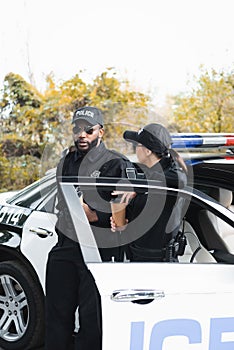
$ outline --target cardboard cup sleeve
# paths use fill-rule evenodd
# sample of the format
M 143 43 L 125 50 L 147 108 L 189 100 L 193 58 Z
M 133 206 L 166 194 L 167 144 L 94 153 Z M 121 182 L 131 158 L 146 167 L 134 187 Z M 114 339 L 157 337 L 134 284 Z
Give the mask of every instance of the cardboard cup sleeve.
M 126 223 L 126 203 L 118 203 L 120 202 L 116 200 L 112 200 L 111 202 L 111 206 L 112 216 L 114 220 L 117 227 L 120 227 L 125 225 Z

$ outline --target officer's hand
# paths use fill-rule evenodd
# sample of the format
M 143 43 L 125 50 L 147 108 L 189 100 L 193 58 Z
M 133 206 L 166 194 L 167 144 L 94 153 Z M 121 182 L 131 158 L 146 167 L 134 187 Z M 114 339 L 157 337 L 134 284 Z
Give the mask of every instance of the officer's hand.
M 98 221 L 98 217 L 95 210 L 91 210 L 89 206 L 85 203 L 82 204 L 84 210 L 89 222 L 96 222 Z
M 131 192 L 125 191 L 127 192 L 119 191 L 114 191 L 111 193 L 113 196 L 117 196 L 116 195 L 120 197 L 121 199 L 120 198 L 120 203 L 123 203 L 128 204 L 131 200 L 132 199 L 136 196 L 136 192 Z
M 126 228 L 128 223 L 128 219 L 126 219 L 126 225 L 117 227 L 115 222 L 112 216 L 110 217 L 111 231 L 113 232 L 120 231 L 124 231 Z

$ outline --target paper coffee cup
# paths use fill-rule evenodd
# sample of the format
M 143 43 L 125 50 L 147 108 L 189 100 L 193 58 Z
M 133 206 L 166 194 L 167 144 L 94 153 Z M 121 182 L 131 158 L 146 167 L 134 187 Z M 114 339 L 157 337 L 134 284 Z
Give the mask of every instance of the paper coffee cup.
M 112 216 L 116 225 L 116 227 L 121 227 L 125 225 L 126 223 L 126 203 L 119 203 L 114 200 L 112 201 L 111 202 L 111 206 Z

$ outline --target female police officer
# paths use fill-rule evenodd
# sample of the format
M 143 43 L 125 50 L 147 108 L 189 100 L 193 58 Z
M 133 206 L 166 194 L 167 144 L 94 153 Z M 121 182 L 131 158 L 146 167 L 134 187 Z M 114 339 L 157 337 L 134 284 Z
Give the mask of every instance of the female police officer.
M 125 233 L 126 243 L 130 242 L 128 246 L 128 255 L 131 261 L 176 261 L 176 256 L 169 250 L 174 248 L 170 245 L 178 233 L 183 213 L 183 199 L 168 195 L 167 190 L 152 193 L 149 187 L 147 192 L 142 193 L 126 194 L 123 195 L 122 201 L 131 200 L 127 208 L 127 216 L 128 224 Z M 125 140 L 134 144 L 136 148 L 136 153 L 139 163 L 138 165 L 147 180 L 154 180 L 158 186 L 177 188 L 182 188 L 187 184 L 186 166 L 182 159 L 177 152 L 171 149 L 172 139 L 167 129 L 162 124 L 150 123 L 137 132 L 133 131 L 125 131 L 123 136 Z M 117 229 L 113 219 L 111 220 L 112 232 Z
M 68 209 L 58 186 L 58 219 L 56 225 L 56 231 L 58 235 L 58 242 L 49 254 L 47 266 L 46 285 L 46 333 L 45 350 L 79 349 L 84 350 L 101 350 L 101 320 L 100 297 L 93 278 L 84 261 Z M 57 169 L 57 177 L 64 176 L 114 177 L 127 177 L 127 170 L 132 164 L 122 155 L 107 149 L 102 141 L 104 132 L 102 111 L 94 107 L 84 107 L 78 109 L 74 114 L 72 123 L 74 124 L 73 135 L 75 145 L 59 163 Z M 84 192 L 84 209 L 90 223 L 94 225 L 92 229 L 109 226 L 110 210 L 109 201 L 99 200 L 97 191 L 92 191 L 91 196 Z M 113 255 L 116 260 L 120 259 L 118 248 L 110 248 L 112 243 L 98 242 L 104 248 L 100 251 L 103 260 L 110 260 Z M 75 311 L 79 305 L 79 330 L 75 340 L 75 348 L 72 343 L 72 337 L 75 325 Z

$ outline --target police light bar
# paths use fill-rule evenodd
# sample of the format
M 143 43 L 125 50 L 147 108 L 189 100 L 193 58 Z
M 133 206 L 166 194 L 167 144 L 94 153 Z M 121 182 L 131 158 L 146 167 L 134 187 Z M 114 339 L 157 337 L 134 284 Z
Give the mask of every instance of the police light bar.
M 230 148 L 234 147 L 234 133 L 229 134 L 225 133 L 201 133 L 197 134 L 193 133 L 179 133 L 177 134 L 172 134 L 172 148 L 181 148 L 179 149 L 186 148 L 210 148 L 214 147 L 219 148 Z

